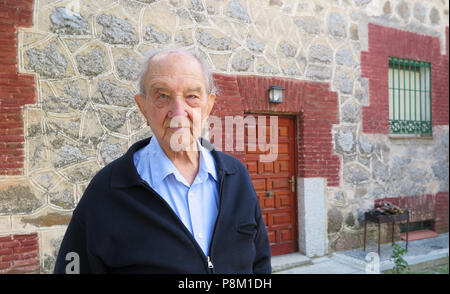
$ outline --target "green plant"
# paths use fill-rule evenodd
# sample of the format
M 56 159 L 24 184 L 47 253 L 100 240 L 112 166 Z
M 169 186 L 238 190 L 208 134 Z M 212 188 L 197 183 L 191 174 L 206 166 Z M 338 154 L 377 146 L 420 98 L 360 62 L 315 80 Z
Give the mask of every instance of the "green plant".
M 393 253 L 392 254 L 391 259 L 394 263 L 394 267 L 392 269 L 392 273 L 395 274 L 401 274 L 405 272 L 409 267 L 407 262 L 403 257 L 403 255 L 408 251 L 402 247 L 398 244 L 394 242 L 392 244 L 393 249 Z

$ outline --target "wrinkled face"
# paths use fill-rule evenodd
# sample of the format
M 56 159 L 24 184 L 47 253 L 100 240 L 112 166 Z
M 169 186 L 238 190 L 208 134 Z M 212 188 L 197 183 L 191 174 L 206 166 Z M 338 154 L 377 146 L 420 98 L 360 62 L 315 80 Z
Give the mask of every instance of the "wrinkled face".
M 149 65 L 149 70 L 146 77 L 145 90 L 145 97 L 141 95 L 136 95 L 135 100 L 140 110 L 146 118 L 150 126 L 160 145 L 164 148 L 171 148 L 174 152 L 174 142 L 184 145 L 193 143 L 201 134 L 201 129 L 211 111 L 215 98 L 215 94 L 206 94 L 206 81 L 200 64 L 194 57 L 180 53 L 168 53 L 154 56 Z

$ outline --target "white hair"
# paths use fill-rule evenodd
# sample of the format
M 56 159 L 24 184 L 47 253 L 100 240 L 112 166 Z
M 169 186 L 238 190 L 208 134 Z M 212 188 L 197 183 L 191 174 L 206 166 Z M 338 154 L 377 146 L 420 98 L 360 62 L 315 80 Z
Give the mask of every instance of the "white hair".
M 156 55 L 174 53 L 178 53 L 183 54 L 194 57 L 198 61 L 201 66 L 204 75 L 205 81 L 205 85 L 207 94 L 217 94 L 217 90 L 215 86 L 212 74 L 208 67 L 207 63 L 201 55 L 196 51 L 192 52 L 184 49 L 163 49 L 161 50 L 151 50 L 146 52 L 143 59 L 141 63 L 141 68 L 138 81 L 139 81 L 139 90 L 141 95 L 145 96 L 145 83 L 147 74 L 149 70 L 149 65 L 152 60 Z

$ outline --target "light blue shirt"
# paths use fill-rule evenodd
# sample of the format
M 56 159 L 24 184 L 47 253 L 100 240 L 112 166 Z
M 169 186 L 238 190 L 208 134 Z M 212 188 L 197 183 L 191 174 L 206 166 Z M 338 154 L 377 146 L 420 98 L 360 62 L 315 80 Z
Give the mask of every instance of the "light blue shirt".
M 197 145 L 199 149 L 199 167 L 198 172 L 191 186 L 177 169 L 173 163 L 166 155 L 160 146 L 154 135 L 147 146 L 134 153 L 134 164 L 141 178 L 147 182 L 169 205 L 185 226 L 191 233 L 207 257 L 208 255 L 210 242 L 218 212 L 218 200 L 217 175 L 214 159 L 209 151 L 205 148 L 197 140 Z

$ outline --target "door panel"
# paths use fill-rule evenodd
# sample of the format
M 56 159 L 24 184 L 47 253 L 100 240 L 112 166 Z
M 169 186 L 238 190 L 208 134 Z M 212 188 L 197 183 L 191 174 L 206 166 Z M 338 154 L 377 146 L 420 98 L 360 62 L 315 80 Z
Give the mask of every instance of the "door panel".
M 272 162 L 259 162 L 259 155 L 269 153 L 269 151 L 260 151 L 258 141 L 252 149 L 248 144 L 248 128 L 255 128 L 254 126 L 245 126 L 244 141 L 245 139 L 245 154 L 241 158 L 248 170 L 257 194 L 268 233 L 271 246 L 272 255 L 279 255 L 297 251 L 297 227 L 296 198 L 295 185 L 292 185 L 292 179 L 295 179 L 295 119 L 287 116 L 278 116 L 278 155 L 276 160 Z M 266 118 L 267 127 L 266 132 L 267 143 L 271 142 L 270 141 L 269 115 Z M 258 131 L 256 126 L 256 136 L 258 136 Z

